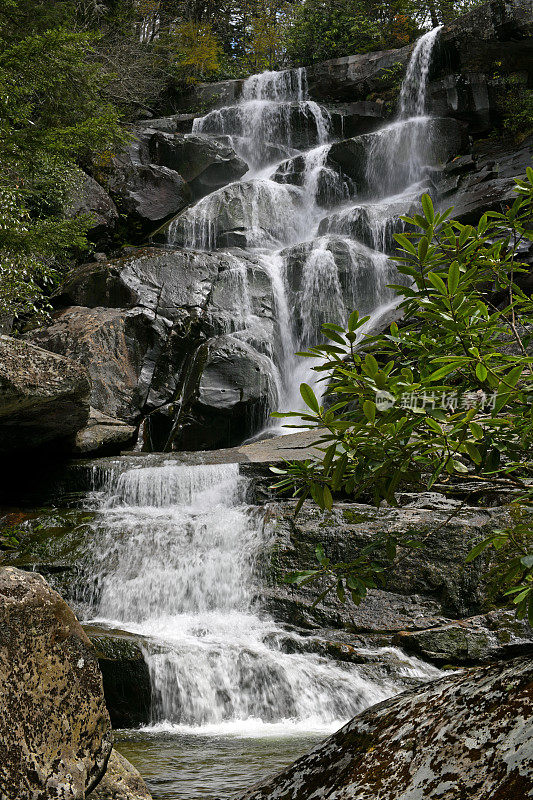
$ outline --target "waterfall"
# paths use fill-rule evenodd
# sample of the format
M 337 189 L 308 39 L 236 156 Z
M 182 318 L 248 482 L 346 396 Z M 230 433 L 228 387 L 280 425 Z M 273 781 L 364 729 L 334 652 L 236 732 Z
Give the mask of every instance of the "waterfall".
M 432 118 L 426 116 L 426 92 L 432 52 L 440 30 L 436 28 L 420 38 L 414 47 L 401 89 L 396 120 L 374 132 L 347 141 L 345 159 L 357 161 L 356 177 L 349 177 L 332 155 L 333 138 L 330 112 L 309 98 L 305 69 L 261 73 L 245 80 L 239 103 L 212 111 L 194 122 L 194 132 L 229 137 L 236 151 L 249 164 L 249 172 L 238 181 L 208 195 L 178 216 L 168 227 L 168 245 L 192 249 L 219 250 L 238 248 L 253 252 L 259 267 L 271 283 L 275 312 L 276 339 L 267 355 L 275 362 L 270 374 L 277 375 L 276 396 L 282 411 L 302 408 L 297 384 L 304 381 L 316 384 L 312 359 L 296 359 L 294 353 L 319 342 L 321 323 L 328 321 L 343 324 L 353 307 L 377 321 L 394 304 L 395 294 L 387 285 L 403 281 L 385 255 L 394 249 L 394 234 L 404 229 L 401 217 L 417 210 L 418 199 L 426 187 L 434 155 L 436 135 Z M 236 314 L 233 330 L 245 332 L 255 324 L 249 313 Z M 232 258 L 239 258 L 237 250 L 232 249 Z M 358 144 L 351 152 L 350 141 Z M 283 433 L 279 427 L 270 432 Z
M 86 561 L 87 581 L 85 600 L 90 622 L 139 634 L 150 672 L 154 702 L 152 724 L 185 731 L 221 732 L 251 724 L 258 729 L 279 724 L 304 730 L 331 730 L 360 710 L 399 691 L 406 677 L 428 678 L 438 674 L 437 670 L 390 648 L 365 652 L 376 657 L 371 667 L 331 661 L 305 650 L 305 636 L 281 629 L 261 606 L 259 578 L 261 557 L 272 544 L 272 532 L 257 509 L 246 505 L 247 482 L 236 464 L 188 466 L 165 463 L 154 466 L 111 470 L 100 475 L 101 490 L 96 493 L 98 507 Z M 391 676 L 391 661 L 395 666 L 395 675 Z

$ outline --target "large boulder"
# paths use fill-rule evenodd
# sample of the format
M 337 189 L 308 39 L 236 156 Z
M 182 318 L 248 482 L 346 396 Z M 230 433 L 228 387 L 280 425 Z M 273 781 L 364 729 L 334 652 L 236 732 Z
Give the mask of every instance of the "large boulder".
M 270 781 L 244 795 L 242 800 L 309 800 L 315 798 L 334 800 L 386 800 L 453 800 L 464 797 L 470 800 L 498 800 L 533 797 L 533 660 L 523 659 L 449 676 L 371 707 Z
M 0 572 L 0 691 L 1 697 L 0 736 L 2 743 L 0 762 L 0 793 L 2 797 L 20 800 L 52 799 L 63 800 L 83 800 L 104 774 L 112 746 L 111 724 L 104 700 L 101 675 L 95 653 L 74 614 L 58 594 L 51 589 L 40 575 L 22 572 L 13 568 L 3 568 Z
M 140 309 L 124 311 L 118 309 L 71 307 L 57 312 L 50 326 L 30 333 L 31 341 L 47 349 L 65 356 L 83 366 L 90 375 L 92 385 L 91 396 L 91 405 L 103 413 L 129 423 L 136 421 L 146 400 L 157 355 L 165 341 L 168 331 L 164 320 L 156 320 L 153 315 Z
M 248 171 L 248 165 L 241 159 L 237 157 L 228 137 L 214 138 L 199 134 L 180 135 L 161 132 L 155 132 L 149 137 L 148 146 L 150 157 L 154 164 L 165 166 L 178 172 L 189 185 L 194 198 L 199 198 L 240 178 Z
M 106 182 L 107 187 L 122 214 L 126 215 L 130 233 L 133 240 L 144 238 L 146 234 L 176 214 L 191 202 L 192 194 L 188 185 L 176 171 L 163 166 L 141 163 L 133 158 L 129 150 L 113 159 L 113 165 Z
M 110 757 L 105 775 L 96 788 L 89 794 L 89 800 L 153 800 L 142 777 L 132 764 L 114 748 Z
M 144 248 L 123 259 L 86 265 L 71 272 L 53 300 L 58 308 L 51 326 L 32 332 L 31 339 L 50 350 L 63 353 L 85 365 L 91 377 L 93 417 L 78 439 L 77 452 L 119 450 L 132 432 L 119 421 L 135 424 L 146 414 L 146 443 L 157 450 L 169 446 L 169 434 L 177 442 L 201 441 L 205 448 L 235 444 L 255 432 L 265 418 L 267 397 L 272 397 L 277 378 L 274 362 L 280 346 L 274 323 L 274 300 L 269 267 L 259 255 L 239 250 L 207 252 Z M 206 423 L 205 418 L 212 408 L 214 417 Z
M 70 218 L 83 216 L 92 218 L 92 223 L 88 231 L 89 238 L 98 245 L 104 246 L 109 242 L 119 218 L 117 208 L 108 194 L 96 180 L 81 170 L 76 170 L 75 177 L 72 185 L 69 189 L 65 207 L 65 215 Z
M 0 336 L 0 452 L 31 449 L 52 442 L 69 446 L 77 432 L 86 424 L 89 414 L 89 395 L 91 387 L 88 375 L 84 368 L 71 360 L 49 352 L 24 341 L 16 340 L 6 336 Z

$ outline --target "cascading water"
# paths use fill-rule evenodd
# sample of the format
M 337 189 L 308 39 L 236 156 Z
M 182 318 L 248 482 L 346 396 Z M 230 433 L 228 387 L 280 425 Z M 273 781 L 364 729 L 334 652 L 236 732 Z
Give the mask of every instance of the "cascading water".
M 310 651 L 304 635 L 278 625 L 261 601 L 261 565 L 273 535 L 259 510 L 246 504 L 247 484 L 236 465 L 188 466 L 157 459 L 146 466 L 129 467 L 123 461 L 101 476 L 82 592 L 85 616 L 93 622 L 139 635 L 149 668 L 153 695 L 152 731 L 195 736 L 246 732 L 330 731 L 356 712 L 399 691 L 407 680 L 433 678 L 438 671 L 391 648 L 362 652 L 361 664 L 333 661 Z M 387 255 L 399 218 L 418 197 L 426 159 L 412 133 L 425 125 L 425 88 L 435 31 L 417 43 L 403 86 L 399 120 L 373 134 L 358 137 L 366 163 L 362 179 L 349 178 L 331 160 L 330 114 L 308 99 L 304 70 L 257 75 L 246 81 L 239 105 L 214 111 L 195 123 L 195 132 L 230 136 L 237 152 L 248 161 L 250 172 L 240 181 L 210 194 L 176 218 L 167 230 L 169 246 L 227 250 L 223 290 L 231 293 L 241 308 L 215 333 L 253 341 L 263 360 L 272 362 L 270 402 L 286 409 L 298 409 L 298 384 L 312 379 L 308 359 L 296 359 L 294 352 L 317 341 L 322 321 L 342 322 L 354 306 L 375 320 L 395 301 L 387 284 L 398 279 Z M 262 327 L 253 309 L 251 286 L 258 271 L 270 286 L 277 332 L 274 341 L 260 341 Z M 395 163 L 394 180 L 383 174 L 383 164 Z M 199 792 L 182 797 L 222 797 L 222 793 Z
M 330 730 L 358 711 L 399 691 L 404 677 L 429 678 L 438 671 L 392 650 L 383 651 L 383 663 L 367 668 L 331 661 L 304 651 L 305 638 L 281 629 L 261 607 L 258 560 L 269 546 L 271 533 L 257 509 L 245 505 L 247 482 L 236 464 L 184 466 L 171 463 L 139 468 L 105 474 L 87 560 L 86 612 L 95 622 L 141 635 L 150 671 L 154 699 L 153 722 L 176 731 L 235 730 L 238 725 L 253 725 L 258 729 L 282 723 L 290 728 Z M 399 661 L 395 677 L 391 677 L 387 657 Z
M 433 162 L 434 135 L 432 118 L 425 116 L 427 84 L 432 53 L 440 28 L 436 28 L 417 41 L 402 84 L 396 120 L 373 133 L 356 137 L 361 166 L 357 180 L 348 176 L 331 155 L 333 142 L 331 113 L 309 99 L 305 69 L 261 73 L 245 81 L 239 104 L 215 110 L 194 122 L 194 133 L 229 137 L 237 153 L 249 163 L 249 171 L 241 180 L 209 194 L 179 216 L 168 227 L 169 246 L 214 250 L 239 247 L 252 251 L 271 282 L 275 306 L 277 340 L 274 345 L 272 374 L 277 382 L 275 395 L 283 411 L 301 408 L 297 383 L 304 381 L 315 383 L 311 360 L 296 360 L 294 353 L 319 341 L 321 324 L 327 320 L 343 324 L 353 307 L 377 320 L 395 301 L 388 284 L 402 281 L 385 255 L 394 248 L 394 234 L 404 229 L 400 217 L 415 207 Z M 270 426 L 271 432 L 283 433 L 283 429 Z

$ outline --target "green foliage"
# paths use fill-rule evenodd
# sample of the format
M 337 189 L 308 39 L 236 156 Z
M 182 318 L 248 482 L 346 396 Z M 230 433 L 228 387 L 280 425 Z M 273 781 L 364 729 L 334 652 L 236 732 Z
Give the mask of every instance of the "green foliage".
M 315 427 L 324 456 L 321 461 L 286 465 L 276 486 L 283 490 L 292 490 L 300 505 L 309 496 L 323 509 L 330 509 L 334 493 L 396 503 L 396 491 L 405 486 L 428 490 L 440 481 L 499 480 L 521 488 L 524 502 L 533 501 L 533 493 L 526 480 L 533 472 L 533 359 L 529 354 L 533 328 L 533 300 L 520 288 L 520 277 L 526 270 L 517 258 L 521 242 L 533 239 L 533 168 L 528 168 L 526 179 L 517 181 L 517 198 L 507 213 L 487 212 L 475 228 L 450 219 L 452 209 L 437 214 L 428 194 L 422 197 L 423 214 L 403 218 L 411 233 L 396 235 L 400 251 L 396 258 L 398 269 L 408 280 L 408 285 L 395 285 L 404 313 L 403 323 L 378 336 L 361 336 L 361 330 L 368 319 L 352 312 L 346 328 L 331 324 L 322 326 L 326 341 L 307 352 L 321 362 L 315 368 L 327 382 L 326 407 L 320 405 L 311 387 L 302 384 L 301 393 L 309 411 L 301 417 L 305 427 Z M 530 573 L 518 592 L 511 588 L 521 612 L 531 595 L 525 592 L 533 576 L 533 557 Z M 528 569 L 530 550 L 520 555 L 522 567 Z
M 500 134 L 506 141 L 510 139 L 516 142 L 520 142 L 533 132 L 533 93 L 527 85 L 527 81 L 517 74 L 500 80 L 495 92 L 496 98 L 496 104 L 500 117 Z
M 24 0 L 11 0 L 0 16 L 0 315 L 4 323 L 13 319 L 45 313 L 47 308 L 46 298 L 60 273 L 87 245 L 86 233 L 91 224 L 88 218 L 68 219 L 68 201 L 77 188 L 78 171 L 75 162 L 87 167 L 99 152 L 116 148 L 126 140 L 117 113 L 104 95 L 107 80 L 99 65 L 94 62 L 94 36 L 86 32 L 78 32 L 65 24 L 72 9 L 69 3 L 60 4 L 51 12 L 47 5 L 39 4 L 32 11 Z M 47 29 L 45 24 L 53 22 L 59 27 Z

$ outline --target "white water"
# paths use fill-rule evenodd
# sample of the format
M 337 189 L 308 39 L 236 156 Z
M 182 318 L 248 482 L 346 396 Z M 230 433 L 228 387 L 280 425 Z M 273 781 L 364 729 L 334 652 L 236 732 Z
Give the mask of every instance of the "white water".
M 140 634 L 150 670 L 154 699 L 153 722 L 157 730 L 179 733 L 271 735 L 333 730 L 358 711 L 401 690 L 403 678 L 427 679 L 438 675 L 438 671 L 391 648 L 376 652 L 378 663 L 366 668 L 329 660 L 305 651 L 305 637 L 282 630 L 262 608 L 260 597 L 259 559 L 271 542 L 272 533 L 257 510 L 245 504 L 247 485 L 236 464 L 213 466 L 181 466 L 171 463 L 112 472 L 104 477 L 86 570 L 94 578 L 86 598 L 92 622 Z M 285 653 L 287 639 L 293 644 Z
M 372 317 L 368 329 L 394 303 L 394 293 L 387 285 L 401 280 L 384 254 L 394 247 L 394 234 L 404 229 L 400 217 L 415 210 L 429 173 L 427 165 L 433 163 L 433 120 L 425 115 L 427 83 L 433 50 L 440 28 L 419 38 L 407 68 L 400 95 L 396 120 L 375 132 L 356 138 L 362 143 L 362 185 L 358 187 L 330 158 L 332 131 L 330 112 L 309 99 L 305 70 L 261 73 L 246 80 L 239 104 L 215 110 L 194 122 L 194 131 L 215 136 L 229 136 L 237 153 L 249 163 L 249 171 L 241 180 L 212 193 L 178 216 L 168 228 L 169 245 L 209 250 L 239 247 L 254 252 L 258 266 L 271 282 L 276 318 L 276 339 L 268 350 L 261 349 L 274 363 L 266 370 L 275 386 L 270 395 L 282 410 L 297 410 L 302 407 L 298 384 L 304 381 L 314 384 L 318 395 L 322 394 L 311 359 L 296 359 L 294 353 L 320 342 L 320 325 L 327 321 L 343 324 L 353 308 Z M 257 321 L 245 313 L 236 316 L 234 330 L 250 338 L 248 332 L 257 327 Z M 284 429 L 270 426 L 272 432 L 283 433 Z

